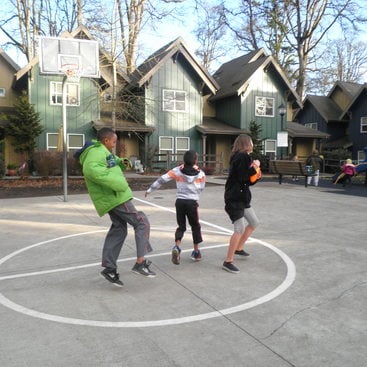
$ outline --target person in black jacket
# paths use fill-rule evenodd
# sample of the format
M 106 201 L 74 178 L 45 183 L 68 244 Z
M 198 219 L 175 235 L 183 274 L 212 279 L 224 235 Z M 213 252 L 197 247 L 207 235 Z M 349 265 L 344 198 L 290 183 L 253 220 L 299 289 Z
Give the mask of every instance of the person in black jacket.
M 250 176 L 256 173 L 256 167 L 260 167 L 259 159 L 252 162 L 250 154 L 253 150 L 253 142 L 249 135 L 241 134 L 236 139 L 233 146 L 230 161 L 229 174 L 225 186 L 225 192 L 224 196 L 225 202 L 225 210 L 229 216 L 234 226 L 234 232 L 231 236 L 226 259 L 223 264 L 222 268 L 227 271 L 233 273 L 239 273 L 239 269 L 233 264 L 234 259 L 234 255 L 245 256 L 250 256 L 244 249 L 244 245 L 246 241 L 260 223 L 251 205 Z

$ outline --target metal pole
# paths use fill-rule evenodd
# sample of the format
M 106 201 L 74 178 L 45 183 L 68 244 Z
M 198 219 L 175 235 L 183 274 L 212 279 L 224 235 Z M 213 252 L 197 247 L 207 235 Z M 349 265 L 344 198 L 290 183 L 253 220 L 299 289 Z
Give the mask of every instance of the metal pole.
M 66 92 L 66 86 L 67 76 L 64 76 L 62 84 L 62 114 L 63 136 L 63 184 L 64 202 L 68 202 L 67 191 L 67 119 L 66 112 L 67 114 L 66 105 L 67 100 L 66 102 L 67 97 Z

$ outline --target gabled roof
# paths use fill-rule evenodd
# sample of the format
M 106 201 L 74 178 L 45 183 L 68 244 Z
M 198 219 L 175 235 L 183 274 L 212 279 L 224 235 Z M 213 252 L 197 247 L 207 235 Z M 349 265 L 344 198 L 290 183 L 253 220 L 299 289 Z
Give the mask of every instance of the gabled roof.
M 300 108 L 301 103 L 297 94 L 291 86 L 287 78 L 277 63 L 272 56 L 267 56 L 266 52 L 262 49 L 258 49 L 247 54 L 232 60 L 224 64 L 214 73 L 213 78 L 219 83 L 220 88 L 216 95 L 211 97 L 209 101 L 213 101 L 225 98 L 231 96 L 239 96 L 242 92 L 246 90 L 257 70 L 262 70 L 267 71 L 270 67 L 278 74 Z
M 343 112 L 340 118 L 344 118 L 348 117 L 349 112 L 352 108 L 354 104 L 360 97 L 364 97 L 366 101 L 365 92 L 367 89 L 367 83 L 365 83 L 359 85 L 359 89 L 355 94 L 354 98 L 352 99 L 350 103 L 347 107 Z
M 184 57 L 209 89 L 211 93 L 215 94 L 219 87 L 215 80 L 210 75 L 207 70 L 203 68 L 203 67 L 197 59 L 188 49 L 182 37 L 178 37 L 178 38 L 162 47 L 147 58 L 130 76 L 132 86 L 136 86 L 141 87 L 148 82 L 151 78 L 162 66 L 167 60 L 173 57 L 177 57 L 180 53 Z
M 0 49 L 0 57 L 5 60 L 5 61 L 14 71 L 14 73 L 18 71 L 20 68 L 10 57 L 1 47 Z
M 340 116 L 343 112 L 341 108 L 331 99 L 329 97 L 323 96 L 311 95 L 307 95 L 304 101 L 303 105 L 303 109 L 298 112 L 298 114 L 304 109 L 307 103 L 311 104 L 315 109 L 322 117 L 326 122 L 332 121 L 336 121 L 340 120 Z
M 290 137 L 297 138 L 297 137 L 308 138 L 316 138 L 325 139 L 329 137 L 329 134 L 313 129 L 306 127 L 303 125 L 298 123 L 292 122 L 287 122 L 287 126 L 286 129 L 288 132 Z
M 329 92 L 327 97 L 329 97 L 333 94 L 336 89 L 341 89 L 350 99 L 354 99 L 355 96 L 358 92 L 361 86 L 362 85 L 358 83 L 341 81 L 337 81 Z

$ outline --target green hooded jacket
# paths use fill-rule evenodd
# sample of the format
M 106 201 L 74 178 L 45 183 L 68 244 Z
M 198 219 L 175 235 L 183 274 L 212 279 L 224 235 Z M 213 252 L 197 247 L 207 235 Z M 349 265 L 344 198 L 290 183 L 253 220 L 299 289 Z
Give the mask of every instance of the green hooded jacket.
M 103 216 L 111 210 L 119 205 L 133 199 L 133 194 L 123 173 L 126 167 L 121 158 L 114 155 L 99 141 L 94 140 L 84 147 L 80 154 L 79 160 L 82 165 L 84 177 L 89 194 L 99 216 Z

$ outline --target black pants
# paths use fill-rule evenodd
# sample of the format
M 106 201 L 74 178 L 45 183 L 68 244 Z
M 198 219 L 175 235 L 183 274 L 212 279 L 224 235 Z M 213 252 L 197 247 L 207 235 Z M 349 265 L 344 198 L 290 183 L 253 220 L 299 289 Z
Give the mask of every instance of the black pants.
M 176 217 L 178 226 L 175 233 L 175 240 L 181 241 L 183 237 L 186 230 L 186 216 L 191 227 L 192 233 L 193 243 L 198 244 L 202 242 L 201 230 L 201 226 L 199 222 L 198 209 L 199 206 L 197 201 L 193 200 L 177 199 L 175 204 L 176 210 Z

